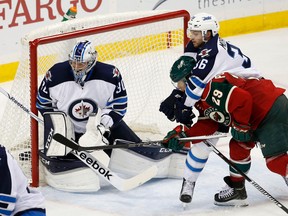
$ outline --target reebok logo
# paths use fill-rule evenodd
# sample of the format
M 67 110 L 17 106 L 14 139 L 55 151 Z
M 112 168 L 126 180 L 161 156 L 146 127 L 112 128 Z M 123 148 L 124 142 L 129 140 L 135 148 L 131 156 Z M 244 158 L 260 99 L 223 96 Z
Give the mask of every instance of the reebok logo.
M 83 152 L 79 152 L 75 150 L 72 150 L 73 154 L 75 155 L 88 166 L 93 170 L 97 171 L 97 173 L 98 173 L 109 180 L 110 182 L 110 177 L 114 175 L 110 174 L 110 171 L 105 169 L 106 168 L 101 167 L 98 161 L 88 153 L 81 151 Z

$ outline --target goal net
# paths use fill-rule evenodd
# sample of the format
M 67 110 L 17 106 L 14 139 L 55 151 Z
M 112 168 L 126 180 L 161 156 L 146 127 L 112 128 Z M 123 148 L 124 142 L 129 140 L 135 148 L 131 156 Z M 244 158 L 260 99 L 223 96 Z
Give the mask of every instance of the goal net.
M 23 37 L 21 54 L 19 66 L 9 94 L 37 115 L 36 102 L 37 89 L 47 70 L 55 63 L 68 60 L 68 54 L 76 41 L 87 39 L 91 41 L 98 53 L 98 61 L 115 65 L 122 75 L 128 95 L 128 108 L 124 121 L 143 139 L 149 139 L 149 134 L 158 134 L 162 137 L 175 126 L 159 110 L 159 106 L 162 100 L 168 96 L 173 88 L 169 76 L 170 69 L 175 60 L 183 53 L 184 46 L 187 42 L 186 33 L 186 28 L 189 17 L 188 11 L 143 11 L 102 15 L 80 19 L 79 18 L 38 29 Z M 39 186 L 39 165 L 38 148 L 42 148 L 43 142 L 43 125 L 32 118 L 14 103 L 8 102 L 5 109 L 0 125 L 1 134 L 0 143 L 6 146 L 18 161 L 25 174 L 31 181 L 32 186 Z

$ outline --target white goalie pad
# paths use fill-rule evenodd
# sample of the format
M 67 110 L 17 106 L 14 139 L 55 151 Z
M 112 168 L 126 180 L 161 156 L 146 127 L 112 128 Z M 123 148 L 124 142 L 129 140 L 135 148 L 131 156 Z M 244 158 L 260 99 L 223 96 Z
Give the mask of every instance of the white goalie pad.
M 73 192 L 94 192 L 98 191 L 101 187 L 101 182 L 97 174 L 87 167 L 80 168 L 60 173 L 54 174 L 56 173 L 51 173 L 49 170 L 44 167 L 45 180 L 48 185 L 52 187 L 62 191 Z
M 71 149 L 58 142 L 53 139 L 53 134 L 58 133 L 59 133 L 70 139 L 74 139 L 75 138 L 74 129 L 73 123 L 71 121 L 69 116 L 62 112 L 48 112 L 44 113 L 44 146 L 45 152 L 47 156 L 64 156 L 68 154 L 71 150 Z
M 174 153 L 168 156 L 159 160 L 155 160 L 146 157 L 142 155 L 128 149 L 113 149 L 110 160 L 109 167 L 114 170 L 120 173 L 127 175 L 134 175 L 140 171 L 138 170 L 143 170 L 155 165 L 157 166 L 158 170 L 157 174 L 154 178 L 183 178 L 184 168 L 186 158 L 186 154 Z

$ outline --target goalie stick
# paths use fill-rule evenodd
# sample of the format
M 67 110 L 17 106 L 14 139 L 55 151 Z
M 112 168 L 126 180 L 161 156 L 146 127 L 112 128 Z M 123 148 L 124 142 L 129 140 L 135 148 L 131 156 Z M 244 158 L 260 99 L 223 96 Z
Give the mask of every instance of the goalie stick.
M 156 176 L 158 169 L 156 165 L 152 166 L 149 168 L 141 172 L 137 175 L 130 178 L 126 179 L 120 177 L 114 172 L 112 170 L 105 166 L 99 161 L 89 153 L 85 151 L 80 151 L 72 150 L 71 154 L 73 154 L 80 160 L 84 163 L 98 175 L 102 177 L 103 179 L 111 184 L 116 188 L 121 191 L 125 191 L 133 189 L 139 186 Z
M 149 180 L 155 176 L 157 175 L 158 169 L 155 165 L 147 169 L 135 176 L 127 179 L 122 178 L 105 166 L 95 158 L 93 156 L 86 152 L 82 152 L 74 151 L 72 150 L 71 154 L 73 154 L 82 161 L 90 168 L 106 181 L 113 185 L 116 188 L 121 191 L 125 191 L 133 189 L 141 185 Z M 3 89 L 0 86 L 0 91 L 6 96 L 14 103 L 20 108 L 28 114 L 39 123 L 44 124 L 43 120 L 29 110 L 29 109 L 19 102 L 7 92 Z
M 161 147 L 165 148 L 162 144 L 162 140 L 154 141 L 147 141 L 138 143 L 134 143 L 129 141 L 123 140 L 116 140 L 117 143 L 117 141 L 121 143 L 121 144 L 112 145 L 94 146 L 87 146 L 89 147 L 80 146 L 76 143 L 73 141 L 68 139 L 64 136 L 61 134 L 57 133 L 53 135 L 53 139 L 61 143 L 74 150 L 78 151 L 99 150 L 111 149 L 120 148 L 141 147 Z M 198 136 L 193 137 L 179 138 L 179 141 L 187 142 L 188 141 L 207 139 L 216 138 L 226 137 L 228 135 L 224 134 L 220 134 L 216 135 Z
M 235 165 L 225 156 L 208 140 L 204 141 L 204 142 L 208 147 L 212 147 L 213 148 L 213 152 L 215 153 L 222 159 L 230 166 L 234 169 L 250 183 L 259 191 L 264 195 L 270 199 L 272 201 L 280 208 L 288 214 L 288 209 L 276 199 L 263 188 L 253 180 L 250 178 L 241 170 Z

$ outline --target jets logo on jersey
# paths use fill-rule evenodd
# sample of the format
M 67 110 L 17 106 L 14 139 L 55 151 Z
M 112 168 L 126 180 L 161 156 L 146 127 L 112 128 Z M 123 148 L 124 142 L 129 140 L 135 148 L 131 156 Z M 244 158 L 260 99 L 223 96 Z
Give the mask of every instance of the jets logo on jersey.
M 209 108 L 204 111 L 204 115 L 208 117 L 214 121 L 225 124 L 226 125 L 230 125 L 231 119 L 230 115 L 228 113 L 224 113 L 216 109 L 216 108 L 211 107 Z
M 199 54 L 199 55 L 201 58 L 208 57 L 210 52 L 211 52 L 211 49 L 207 50 L 209 49 L 205 49 L 201 50 L 201 52 Z
M 98 109 L 98 108 L 97 104 L 93 101 L 89 99 L 80 99 L 82 100 L 77 100 L 72 103 L 69 107 L 69 108 L 68 112 L 70 117 L 76 121 L 84 121 L 88 120 L 89 115 L 93 112 L 97 111 Z
M 52 76 L 50 71 L 48 70 L 45 75 L 45 80 L 48 81 L 52 81 Z
M 120 73 L 118 69 L 116 68 L 114 68 L 113 73 L 113 79 L 115 77 L 119 77 L 120 75 Z

